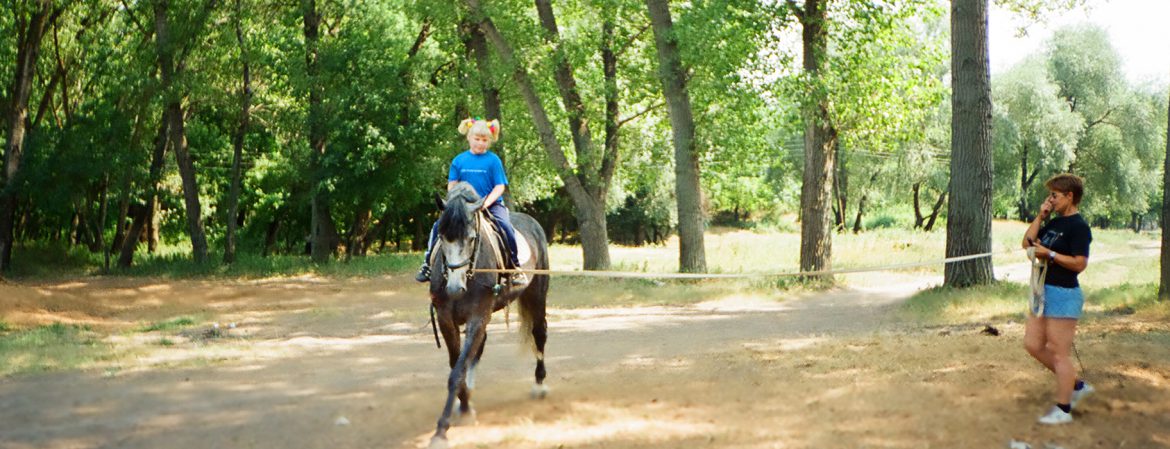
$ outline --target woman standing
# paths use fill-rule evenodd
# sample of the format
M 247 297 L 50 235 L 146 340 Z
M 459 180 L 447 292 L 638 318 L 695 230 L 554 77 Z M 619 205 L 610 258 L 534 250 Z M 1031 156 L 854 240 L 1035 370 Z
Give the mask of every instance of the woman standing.
M 1070 356 L 1078 321 L 1082 314 L 1084 299 L 1077 277 L 1087 266 L 1092 233 L 1088 225 L 1077 209 L 1083 195 L 1083 179 L 1071 174 L 1059 174 L 1044 183 L 1050 193 L 1026 232 L 1022 244 L 1024 248 L 1034 248 L 1034 258 L 1047 262 L 1047 273 L 1044 280 L 1042 306 L 1031 309 L 1025 328 L 1024 345 L 1030 355 L 1054 373 L 1056 382 L 1054 405 L 1050 411 L 1038 420 L 1043 424 L 1064 424 L 1072 421 L 1072 408 L 1095 390 L 1078 378 L 1075 366 Z M 1055 212 L 1055 217 L 1048 219 Z

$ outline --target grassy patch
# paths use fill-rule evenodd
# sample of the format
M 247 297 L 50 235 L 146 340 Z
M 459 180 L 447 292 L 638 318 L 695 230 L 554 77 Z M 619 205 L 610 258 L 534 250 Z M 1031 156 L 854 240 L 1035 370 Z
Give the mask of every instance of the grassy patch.
M 951 324 L 981 322 L 999 319 L 1021 319 L 1025 318 L 1028 285 L 1006 282 L 999 282 L 993 285 L 959 289 L 947 287 L 938 287 L 923 291 L 910 298 L 903 306 L 902 312 L 911 319 L 930 324 Z M 1084 319 L 1091 320 L 1106 316 L 1139 314 L 1151 318 L 1170 318 L 1170 303 L 1157 301 L 1157 284 L 1122 284 L 1101 288 L 1084 287 L 1086 298 Z
M 166 321 L 153 323 L 140 329 L 143 332 L 166 331 L 178 330 L 195 324 L 195 318 L 188 316 L 182 316 Z
M 0 336 L 0 377 L 17 374 L 48 371 L 52 370 L 80 368 L 100 359 L 110 352 L 110 348 L 96 339 L 95 335 L 83 327 L 56 323 L 43 326 Z
M 7 323 L 2 320 L 0 320 L 0 333 L 2 333 L 7 332 L 11 330 L 11 326 Z
M 922 291 L 907 300 L 902 309 L 906 317 L 922 322 L 936 324 L 951 324 L 986 321 L 994 318 L 1013 317 L 1022 318 L 1026 312 L 1028 287 L 1022 284 L 1006 282 L 998 282 L 991 285 L 959 289 L 942 286 Z
M 199 264 L 191 259 L 189 245 L 162 244 L 155 253 L 137 252 L 132 267 L 128 269 L 113 267 L 108 271 L 104 269 L 104 254 L 91 253 L 82 247 L 69 248 L 62 245 L 46 243 L 29 243 L 19 247 L 13 259 L 17 261 L 10 276 L 15 279 L 44 278 L 69 278 L 103 274 L 109 274 L 139 277 L 188 278 L 218 277 L 227 278 L 259 278 L 279 276 L 293 276 L 312 273 L 335 277 L 370 277 L 409 271 L 417 267 L 421 260 L 419 253 L 391 253 L 337 260 L 324 264 L 313 263 L 308 256 L 294 255 L 276 255 L 264 257 L 256 253 L 240 252 L 234 264 L 222 263 L 222 253 L 212 252 L 207 263 Z

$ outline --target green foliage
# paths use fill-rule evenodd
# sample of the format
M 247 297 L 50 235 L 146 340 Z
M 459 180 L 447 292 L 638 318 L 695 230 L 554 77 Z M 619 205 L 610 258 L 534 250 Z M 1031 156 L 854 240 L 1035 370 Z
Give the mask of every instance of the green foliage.
M 500 92 L 504 138 L 492 148 L 505 158 L 514 208 L 531 212 L 561 235 L 573 235 L 575 217 L 512 78 L 513 70 L 492 49 L 482 72 L 466 46 L 464 1 L 358 1 L 318 4 L 323 21 L 317 52 L 320 72 L 314 80 L 307 74 L 303 14 L 298 3 L 270 4 L 174 0 L 167 15 L 180 71 L 168 91 L 162 92 L 152 3 L 94 0 L 65 8 L 42 46 L 29 106 L 30 122 L 20 176 L 15 181 L 18 198 L 14 277 L 100 273 L 115 238 L 151 193 L 158 196 L 159 249 L 151 255 L 142 244 L 129 275 L 258 276 L 311 272 L 363 276 L 409 268 L 414 255 L 357 257 L 335 267 L 311 266 L 302 253 L 311 230 L 312 193 L 323 188 L 336 229 L 345 241 L 338 255 L 349 256 L 350 242 L 369 228 L 392 249 L 415 249 L 435 213 L 429 197 L 443 188 L 447 164 L 466 144 L 454 129 L 459 119 L 484 113 L 481 84 Z M 863 196 L 867 199 L 863 229 L 910 226 L 912 190 L 917 185 L 926 210 L 948 185 L 949 115 L 944 2 L 921 0 L 829 2 L 827 70 L 819 80 L 800 75 L 798 27 L 786 2 L 707 0 L 673 4 L 675 24 L 697 127 L 696 137 L 707 216 L 758 229 L 793 229 L 803 163 L 801 105 L 815 95 L 826 95 L 840 136 L 839 195 L 851 222 Z M 1118 59 L 1101 30 L 1076 26 L 1057 33 L 1042 56 L 996 79 L 996 211 L 1006 217 L 1020 198 L 1033 205 L 1043 190 L 1038 181 L 1022 188 L 1017 170 L 1022 148 L 1036 148 L 1028 167 L 1043 167 L 1037 181 L 1070 165 L 1090 182 L 1085 214 L 1106 225 L 1152 220 L 1161 200 L 1159 173 L 1165 142 L 1165 86 L 1128 86 L 1120 76 Z M 658 241 L 670 234 L 675 222 L 672 135 L 657 76 L 657 57 L 643 2 L 635 0 L 574 0 L 553 2 L 561 40 L 550 46 L 530 1 L 498 0 L 483 5 L 530 74 L 576 176 L 595 176 L 598 160 L 574 152 L 553 68 L 561 60 L 571 64 L 595 145 L 605 143 L 606 93 L 617 93 L 619 164 L 605 204 L 615 242 L 638 242 L 638 229 L 659 228 Z M 238 220 L 240 257 L 235 266 L 189 262 L 187 212 L 173 149 L 168 147 L 156 193 L 147 177 L 167 99 L 182 98 L 186 137 L 197 176 L 202 219 L 214 253 L 221 251 L 228 222 Z M 243 141 L 243 183 L 239 217 L 227 217 L 235 134 L 241 117 L 243 63 L 251 72 L 251 122 Z M 310 172 L 309 91 L 320 86 L 326 145 L 318 172 Z M 1066 2 L 1002 0 L 1002 4 L 1037 19 Z M 0 86 L 13 82 L 16 41 L 0 42 Z M 616 87 L 606 85 L 600 54 L 604 42 L 611 42 L 618 57 Z M 12 14 L 0 15 L 0 32 L 12 37 L 28 3 L 18 3 Z
M 1045 61 L 1032 56 L 993 80 L 993 95 L 996 99 L 993 131 L 993 152 L 995 172 L 995 213 L 999 216 L 1011 216 L 1028 221 L 1048 192 L 1043 183 L 1051 174 L 1063 171 L 1074 158 L 1077 143 L 1085 118 L 1069 110 L 1068 103 L 1058 96 L 1058 88 L 1052 81 Z

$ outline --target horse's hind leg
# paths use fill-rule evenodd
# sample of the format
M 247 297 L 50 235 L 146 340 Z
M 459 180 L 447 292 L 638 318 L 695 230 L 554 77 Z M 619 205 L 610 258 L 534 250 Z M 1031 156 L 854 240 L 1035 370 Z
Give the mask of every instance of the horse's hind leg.
M 545 295 L 540 286 L 536 286 L 536 292 L 530 296 L 526 294 L 521 300 L 521 304 L 531 321 L 531 334 L 533 339 L 534 349 L 536 359 L 535 380 L 531 393 L 532 399 L 544 399 L 548 393 L 548 388 L 544 383 L 547 374 L 544 359 L 545 345 L 547 338 L 547 327 Z

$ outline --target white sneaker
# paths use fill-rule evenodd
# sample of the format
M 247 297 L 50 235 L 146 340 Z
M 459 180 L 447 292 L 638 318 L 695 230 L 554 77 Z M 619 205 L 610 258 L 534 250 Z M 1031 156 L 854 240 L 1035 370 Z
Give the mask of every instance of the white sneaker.
M 1042 424 L 1051 425 L 1055 425 L 1069 423 L 1074 420 L 1070 412 L 1065 412 L 1056 406 L 1053 406 L 1051 410 L 1045 415 L 1039 418 L 1038 422 Z
M 1080 402 L 1096 391 L 1091 385 L 1087 383 L 1083 383 L 1082 389 L 1073 391 L 1070 402 L 1071 406 L 1075 408 Z

